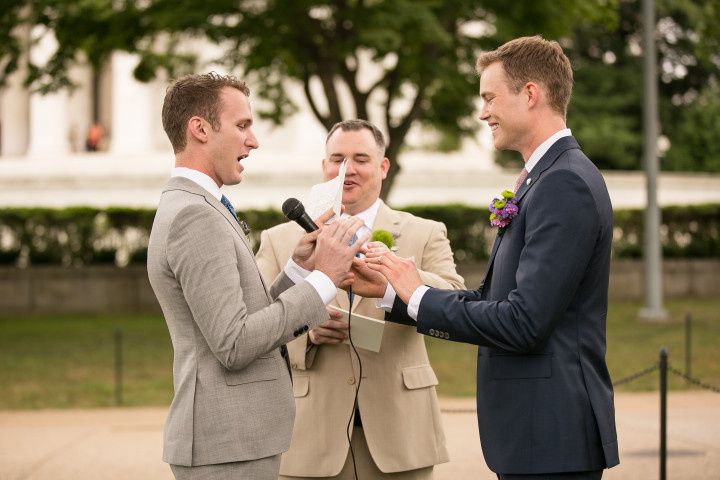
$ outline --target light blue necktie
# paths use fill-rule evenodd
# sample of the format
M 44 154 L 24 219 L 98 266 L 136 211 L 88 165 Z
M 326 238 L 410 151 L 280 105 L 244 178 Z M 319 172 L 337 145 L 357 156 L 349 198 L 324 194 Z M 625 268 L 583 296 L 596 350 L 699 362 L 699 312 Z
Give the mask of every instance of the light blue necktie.
M 353 245 L 358 239 L 357 235 L 355 234 L 354 233 L 349 243 L 349 245 Z M 347 292 L 349 303 L 352 304 L 354 298 L 354 294 L 351 292 Z

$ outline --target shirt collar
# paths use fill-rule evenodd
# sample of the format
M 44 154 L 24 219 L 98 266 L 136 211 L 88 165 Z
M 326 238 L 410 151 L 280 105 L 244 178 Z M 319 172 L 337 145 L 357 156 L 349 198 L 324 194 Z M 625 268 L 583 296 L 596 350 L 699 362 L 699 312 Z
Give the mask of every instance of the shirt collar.
M 557 132 L 540 144 L 533 152 L 525 164 L 525 168 L 528 173 L 530 173 L 532 169 L 547 152 L 554 143 L 561 138 L 572 135 L 571 131 L 568 127 Z
M 185 167 L 174 167 L 171 173 L 171 177 L 182 177 L 192 181 L 207 191 L 219 201 L 221 200 L 222 192 L 215 182 L 207 175 L 197 170 Z
M 380 205 L 380 199 L 378 198 L 370 207 L 363 211 L 353 216 L 353 217 L 361 219 L 363 222 L 365 227 L 372 231 Z M 346 214 L 342 215 L 346 217 Z

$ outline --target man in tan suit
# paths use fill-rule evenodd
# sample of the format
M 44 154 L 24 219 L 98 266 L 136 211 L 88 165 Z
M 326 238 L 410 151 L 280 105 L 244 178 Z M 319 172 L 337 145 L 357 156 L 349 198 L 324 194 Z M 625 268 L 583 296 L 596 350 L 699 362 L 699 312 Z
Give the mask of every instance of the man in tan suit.
M 360 222 L 340 221 L 311 234 L 300 236 L 297 248 L 290 246 L 295 261 L 312 272 L 306 279 L 294 282 L 282 274 L 268 291 L 260 275 L 249 244 L 231 204 L 219 188 L 241 182 L 242 160 L 259 145 L 254 135 L 247 86 L 234 78 L 211 74 L 186 76 L 168 89 L 163 107 L 163 125 L 176 154 L 176 167 L 161 196 L 150 237 L 148 252 L 148 275 L 168 325 L 174 351 L 173 376 L 175 393 L 165 426 L 163 456 L 177 479 L 277 479 L 281 451 L 288 449 L 294 416 L 291 380 L 285 343 L 319 324 L 340 283 L 347 278 L 347 270 L 358 247 L 348 245 Z M 321 224 L 330 214 L 318 219 Z
M 363 479 L 432 479 L 433 465 L 449 461 L 435 389 L 438 382 L 429 362 L 423 339 L 412 328 L 386 323 L 380 353 L 357 349 L 363 364 L 357 411 L 352 408 L 360 366 L 348 344 L 340 343 L 349 336 L 347 325 L 332 314 L 324 314 L 324 323 L 288 344 L 292 364 L 297 413 L 290 450 L 283 455 L 280 472 L 287 479 L 308 477 L 353 478 L 353 467 L 346 436 L 348 422 L 353 414 L 352 444 L 359 477 Z M 325 181 L 335 177 L 343 160 L 348 159 L 342 199 L 346 213 L 363 220 L 360 234 L 382 229 L 393 233 L 398 255 L 415 258 L 427 284 L 447 288 L 463 288 L 463 280 L 456 272 L 452 254 L 444 225 L 390 209 L 379 198 L 381 184 L 389 169 L 389 160 L 384 157 L 385 144 L 382 133 L 371 123 L 360 120 L 349 120 L 335 125 L 328 135 L 322 168 Z M 262 232 L 257 261 L 265 279 L 272 279 L 282 272 L 301 274 L 291 260 L 293 240 L 300 238 L 303 232 L 296 224 L 286 223 Z M 378 308 L 375 300 L 355 296 L 352 312 L 380 319 L 384 319 L 384 311 Z M 350 302 L 345 290 L 338 290 L 334 304 L 346 310 Z M 392 305 L 394 293 L 390 288 L 385 300 L 388 307 Z

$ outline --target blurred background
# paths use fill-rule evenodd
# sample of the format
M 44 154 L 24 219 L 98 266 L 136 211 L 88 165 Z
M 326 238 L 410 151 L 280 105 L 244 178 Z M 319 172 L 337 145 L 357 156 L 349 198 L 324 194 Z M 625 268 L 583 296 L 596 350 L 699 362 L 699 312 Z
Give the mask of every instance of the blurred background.
M 516 154 L 494 151 L 488 129 L 479 120 L 478 80 L 473 64 L 478 53 L 518 36 L 539 34 L 559 41 L 572 62 L 576 81 L 567 122 L 586 153 L 604 173 L 615 209 L 616 224 L 610 290 L 607 361 L 614 379 L 619 380 L 618 393 L 657 391 L 658 350 L 665 346 L 678 373 L 668 379 L 671 392 L 712 392 L 709 402 L 720 407 L 720 184 L 720 0 L 656 0 L 651 23 L 643 19 L 641 0 L 537 0 L 533 2 L 405 0 L 274 1 L 270 0 L 0 0 L 0 413 L 97 407 L 167 407 L 172 397 L 172 353 L 167 330 L 144 271 L 147 240 L 157 201 L 175 160 L 159 119 L 164 92 L 171 79 L 190 72 L 232 73 L 248 81 L 260 147 L 244 163 L 243 183 L 223 190 L 249 225 L 255 245 L 263 229 L 284 221 L 278 206 L 291 195 L 302 199 L 318 180 L 326 132 L 336 121 L 357 117 L 371 120 L 385 131 L 392 168 L 381 195 L 391 206 L 445 222 L 459 269 L 471 289 L 480 283 L 494 233 L 487 224 L 487 205 L 498 192 L 512 185 L 522 162 Z M 426 339 L 443 399 L 474 397 L 475 347 Z M 646 30 L 653 40 L 658 128 L 648 148 L 643 114 Z M 720 451 L 700 442 L 702 454 L 683 456 L 690 466 L 680 478 L 718 478 Z M 0 456 L 0 478 L 45 478 L 38 459 L 29 454 L 14 459 Z M 656 316 L 649 321 L 638 314 L 648 306 L 648 261 L 656 265 Z M 648 232 L 646 211 L 659 204 L 659 223 Z M 659 244 L 658 259 L 647 258 L 648 240 Z M 701 418 L 720 432 L 720 414 Z M 658 189 L 649 198 L 646 186 L 655 181 Z M 647 168 L 651 157 L 660 173 Z M 10 420 L 0 414 L 0 429 Z

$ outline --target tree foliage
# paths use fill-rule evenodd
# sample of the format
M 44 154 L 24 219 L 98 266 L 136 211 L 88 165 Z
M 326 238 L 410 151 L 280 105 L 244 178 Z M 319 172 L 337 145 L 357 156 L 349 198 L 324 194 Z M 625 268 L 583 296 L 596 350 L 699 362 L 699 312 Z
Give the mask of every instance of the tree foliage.
M 141 80 L 150 80 L 160 71 L 172 77 L 193 67 L 194 58 L 183 51 L 183 40 L 205 37 L 223 48 L 219 61 L 251 78 L 267 108 L 260 113 L 279 124 L 297 109 L 287 92 L 288 80 L 298 80 L 317 120 L 327 128 L 339 120 L 352 117 L 368 118 L 385 127 L 389 135 L 387 154 L 391 161 L 391 172 L 382 189 L 385 197 L 399 169 L 397 158 L 413 125 L 437 133 L 434 138 L 446 147 L 458 146 L 461 138 L 479 128 L 473 116 L 477 85 L 474 63 L 478 49 L 493 48 L 515 36 L 542 33 L 547 39 L 567 36 L 578 21 L 612 26 L 617 0 L 538 0 L 531 2 L 448 0 L 207 0 L 203 2 L 181 0 L 4 0 L 0 18 L 0 79 L 17 67 L 24 44 L 16 34 L 18 25 L 46 27 L 54 32 L 61 47 L 46 65 L 30 65 L 27 84 L 45 90 L 68 86 L 68 66 L 82 58 L 98 67 L 114 49 L 138 54 L 141 60 L 134 74 Z
M 717 114 L 720 66 L 720 1 L 658 0 L 656 33 L 659 80 L 659 108 L 662 134 L 669 140 L 669 147 L 661 160 L 662 170 L 685 170 L 720 171 L 720 118 Z M 576 87 L 568 116 L 569 124 L 580 139 L 586 152 L 601 169 L 642 169 L 642 100 L 643 94 L 641 0 L 621 0 L 618 7 L 619 21 L 614 29 L 608 31 L 597 25 L 580 23 L 573 33 L 570 54 L 575 70 Z

